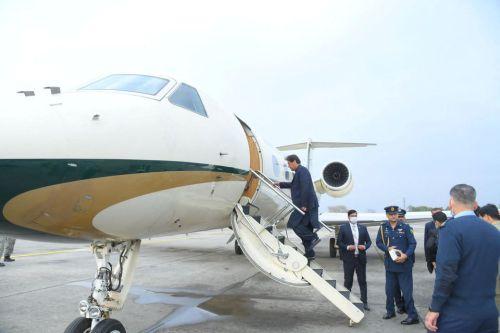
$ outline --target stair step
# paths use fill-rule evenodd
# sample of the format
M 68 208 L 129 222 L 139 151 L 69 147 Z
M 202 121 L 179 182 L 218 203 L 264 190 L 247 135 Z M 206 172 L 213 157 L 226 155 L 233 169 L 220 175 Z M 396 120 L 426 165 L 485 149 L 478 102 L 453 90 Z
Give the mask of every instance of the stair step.
M 346 290 L 344 291 L 339 291 L 340 294 L 346 298 L 349 299 L 350 291 Z
M 363 303 L 353 303 L 357 308 L 364 312 Z
M 277 237 L 279 241 L 283 244 L 285 244 L 285 236 L 279 236 Z
M 312 269 L 320 276 L 324 275 L 323 274 L 323 271 L 325 270 L 322 269 Z
M 327 282 L 334 288 L 336 288 L 336 280 L 326 280 L 326 282 Z

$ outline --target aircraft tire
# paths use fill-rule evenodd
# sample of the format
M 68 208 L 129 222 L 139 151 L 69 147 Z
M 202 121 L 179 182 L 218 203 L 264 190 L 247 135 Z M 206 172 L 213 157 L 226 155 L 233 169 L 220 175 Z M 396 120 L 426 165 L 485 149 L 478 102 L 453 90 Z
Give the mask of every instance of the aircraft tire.
M 92 331 L 92 333 L 126 333 L 126 331 L 123 325 L 118 320 L 114 319 L 105 319 L 98 323 Z
M 65 330 L 64 333 L 90 333 L 90 331 L 92 320 L 87 318 L 82 317 L 78 317 L 69 324 Z
M 238 255 L 242 255 L 243 253 L 243 252 L 240 246 L 239 246 L 237 241 L 235 241 L 235 248 L 234 246 L 235 250 L 235 253 Z
M 330 257 L 332 258 L 336 258 L 337 256 L 337 248 L 335 246 L 335 238 L 330 238 L 329 249 L 330 253 Z

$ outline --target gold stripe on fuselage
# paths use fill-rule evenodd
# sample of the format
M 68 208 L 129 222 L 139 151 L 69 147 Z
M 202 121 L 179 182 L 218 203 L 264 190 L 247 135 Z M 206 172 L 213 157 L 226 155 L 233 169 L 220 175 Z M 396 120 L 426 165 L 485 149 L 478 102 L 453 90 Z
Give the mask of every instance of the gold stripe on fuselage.
M 131 174 L 89 179 L 59 184 L 36 189 L 20 194 L 8 201 L 4 207 L 3 214 L 11 223 L 27 228 L 50 234 L 82 239 L 93 239 L 116 238 L 94 228 L 92 221 L 99 212 L 115 204 L 143 195 L 173 188 L 204 183 L 226 181 L 245 181 L 245 176 L 224 172 L 202 171 L 170 171 L 166 172 L 158 172 Z

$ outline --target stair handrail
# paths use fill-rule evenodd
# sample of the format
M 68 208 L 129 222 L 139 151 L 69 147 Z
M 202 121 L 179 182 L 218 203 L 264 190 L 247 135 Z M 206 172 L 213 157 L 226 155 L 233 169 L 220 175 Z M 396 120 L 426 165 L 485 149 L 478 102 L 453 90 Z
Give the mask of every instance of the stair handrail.
M 260 172 L 252 169 L 250 169 L 251 172 L 268 186 L 271 190 L 285 201 L 297 211 L 301 214 L 305 216 L 305 212 L 303 211 L 292 202 L 291 198 L 282 191 L 275 186 L 273 181 L 269 178 Z
M 277 240 L 278 244 L 278 252 L 275 252 L 270 246 L 266 244 L 259 234 L 254 228 L 248 219 L 242 208 L 240 204 L 236 204 L 236 208 L 240 214 L 241 214 L 245 221 L 247 225 L 246 227 L 250 229 L 257 237 L 264 246 L 269 252 L 272 255 L 278 258 L 282 258 L 287 259 L 289 255 L 288 253 L 283 253 L 281 247 L 282 243 Z
M 334 231 L 334 229 L 333 229 L 328 226 L 322 221 L 319 219 L 318 218 L 319 223 L 327 230 L 331 233 L 335 232 Z
M 294 204 L 290 197 L 283 192 L 283 191 L 275 186 L 273 181 L 259 171 L 251 169 L 249 170 L 265 184 L 269 187 L 280 197 L 284 200 L 290 205 L 297 211 L 301 214 L 305 216 L 305 212 L 303 211 Z M 318 222 L 327 230 L 331 233 L 335 231 L 329 227 L 322 221 L 318 219 Z

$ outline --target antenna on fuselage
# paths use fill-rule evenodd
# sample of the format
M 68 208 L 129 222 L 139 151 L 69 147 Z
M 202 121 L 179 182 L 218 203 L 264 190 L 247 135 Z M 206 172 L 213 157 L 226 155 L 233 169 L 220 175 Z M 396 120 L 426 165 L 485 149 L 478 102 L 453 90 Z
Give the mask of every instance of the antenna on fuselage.
M 17 91 L 17 93 L 21 93 L 25 95 L 24 96 L 28 97 L 31 96 L 35 96 L 35 92 L 34 91 L 30 91 L 27 90 L 23 91 Z
M 50 91 L 52 95 L 57 94 L 59 94 L 61 91 L 60 87 L 52 86 L 47 86 L 49 87 L 44 87 L 44 89 L 50 89 Z

